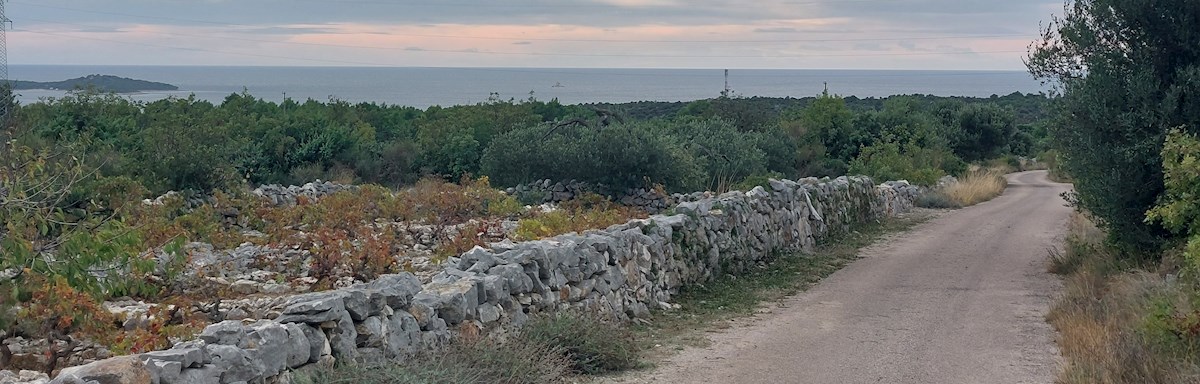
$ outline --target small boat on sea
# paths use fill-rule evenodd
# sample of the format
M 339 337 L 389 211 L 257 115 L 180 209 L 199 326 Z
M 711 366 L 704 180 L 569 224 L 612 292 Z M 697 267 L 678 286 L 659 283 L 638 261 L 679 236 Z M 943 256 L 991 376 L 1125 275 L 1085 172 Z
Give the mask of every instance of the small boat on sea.
M 566 87 L 559 82 L 556 82 L 556 84 L 552 86 L 555 88 L 559 88 Z

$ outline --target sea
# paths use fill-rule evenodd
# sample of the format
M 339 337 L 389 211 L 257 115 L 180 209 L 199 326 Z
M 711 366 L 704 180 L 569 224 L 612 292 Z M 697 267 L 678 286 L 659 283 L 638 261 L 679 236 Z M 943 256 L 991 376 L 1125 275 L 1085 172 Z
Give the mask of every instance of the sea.
M 152 101 L 170 97 L 193 97 L 219 103 L 231 94 L 245 92 L 262 99 L 277 102 L 285 99 L 327 101 L 333 99 L 354 103 L 366 102 L 422 108 L 481 103 L 493 98 L 523 100 L 532 98 L 545 101 L 556 99 L 565 104 L 649 101 L 689 101 L 717 97 L 727 88 L 734 95 L 748 97 L 806 97 L 818 95 L 827 89 L 834 94 L 864 98 L 907 94 L 982 97 L 1015 93 L 1044 93 L 1049 89 L 1024 71 L 866 70 L 808 69 L 728 69 L 728 76 L 725 69 L 629 69 L 354 67 L 123 66 L 47 65 L 11 65 L 10 79 L 34 81 L 59 81 L 93 74 L 110 75 L 178 85 L 180 91 L 132 93 L 122 96 L 141 101 Z M 54 90 L 18 90 L 18 102 L 30 104 L 64 96 L 66 91 Z

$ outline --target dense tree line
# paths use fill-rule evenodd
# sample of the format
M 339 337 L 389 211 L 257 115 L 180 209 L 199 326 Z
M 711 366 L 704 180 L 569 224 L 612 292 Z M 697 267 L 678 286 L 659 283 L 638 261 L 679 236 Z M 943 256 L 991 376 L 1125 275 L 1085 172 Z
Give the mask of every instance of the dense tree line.
M 1034 155 L 1040 147 L 1038 139 L 1019 129 L 1014 108 L 984 99 L 892 97 L 875 107 L 852 108 L 851 100 L 827 94 L 785 108 L 771 99 L 718 98 L 690 103 L 670 116 L 639 118 L 622 113 L 643 103 L 609 106 L 563 105 L 555 101 L 495 99 L 474 105 L 421 109 L 369 103 L 352 104 L 337 100 L 271 103 L 246 94 L 233 94 L 218 104 L 192 98 L 173 98 L 144 103 L 106 94 L 82 91 L 60 98 L 20 107 L 5 134 L 17 143 L 36 149 L 65 150 L 96 171 L 80 191 L 121 184 L 150 196 L 170 190 L 209 190 L 268 183 L 296 184 L 318 179 L 400 186 L 431 175 L 457 180 L 465 175 L 490 176 L 497 184 L 507 186 L 546 178 L 588 181 L 616 189 L 660 185 L 676 191 L 730 188 L 746 180 L 769 177 L 838 176 L 850 171 L 931 184 L 939 176 L 963 171 L 965 163 L 1011 154 Z M 1042 97 L 1012 96 L 1025 104 L 1045 103 Z

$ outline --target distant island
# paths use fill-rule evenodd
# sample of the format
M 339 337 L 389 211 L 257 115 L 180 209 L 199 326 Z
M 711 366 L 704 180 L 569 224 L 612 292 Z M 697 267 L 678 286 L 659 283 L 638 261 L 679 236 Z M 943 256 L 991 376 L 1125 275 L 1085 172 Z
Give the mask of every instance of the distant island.
M 109 75 L 100 75 L 96 74 L 78 78 L 55 82 L 12 81 L 13 90 L 71 90 L 79 88 L 87 88 L 91 87 L 103 92 L 126 93 L 149 91 L 174 91 L 180 88 L 170 84 L 132 79 Z

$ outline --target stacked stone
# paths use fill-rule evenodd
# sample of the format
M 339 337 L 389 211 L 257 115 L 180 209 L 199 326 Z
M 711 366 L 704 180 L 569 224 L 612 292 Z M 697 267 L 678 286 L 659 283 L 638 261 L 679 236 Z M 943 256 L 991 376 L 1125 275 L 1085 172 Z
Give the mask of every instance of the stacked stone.
M 515 196 L 524 203 L 533 205 L 550 204 L 556 204 L 572 200 L 586 193 L 610 194 L 605 188 L 591 185 L 587 183 L 573 180 L 564 182 L 553 182 L 547 179 L 506 189 L 507 194 Z M 646 188 L 637 188 L 628 190 L 616 196 L 615 200 L 623 205 L 636 208 L 652 213 L 658 213 L 666 210 L 677 202 L 675 196 L 662 194 L 652 189 Z
M 634 207 L 650 213 L 661 213 L 677 203 L 677 201 L 674 195 L 665 195 L 655 190 L 646 188 L 640 188 L 627 191 L 619 200 L 620 203 L 626 206 Z
M 587 183 L 574 180 L 555 182 L 549 179 L 545 179 L 507 189 L 505 192 L 510 195 L 515 196 L 524 203 L 533 205 L 537 205 L 549 203 L 558 203 L 571 200 L 587 192 L 595 192 L 595 188 Z
M 302 196 L 310 200 L 315 200 L 328 195 L 347 190 L 352 190 L 357 187 L 350 185 L 344 185 L 326 181 L 317 180 L 300 186 L 264 185 L 259 187 L 252 191 L 255 195 L 266 198 L 271 201 L 273 205 L 279 206 L 286 205 L 295 205 L 300 197 Z
M 603 229 L 530 242 L 493 244 L 492 249 L 477 248 L 447 261 L 442 270 L 423 286 L 412 274 L 386 275 L 375 281 L 333 291 L 294 296 L 276 319 L 251 322 L 227 321 L 206 327 L 197 341 L 180 344 L 170 350 L 108 360 L 66 370 L 55 382 L 76 378 L 89 381 L 109 372 L 114 364 L 159 383 L 254 383 L 282 381 L 288 371 L 315 364 L 330 364 L 338 360 L 392 358 L 448 343 L 454 331 L 470 328 L 485 330 L 505 324 L 521 326 L 531 314 L 580 308 L 622 319 L 649 316 L 651 309 L 667 309 L 679 289 L 729 274 L 735 275 L 765 263 L 779 251 L 808 250 L 834 231 L 845 230 L 851 225 L 901 213 L 912 206 L 915 188 L 901 181 L 877 186 L 867 177 L 851 177 L 832 180 L 771 180 L 769 188 L 757 187 L 748 192 L 732 192 L 678 204 L 670 215 L 656 215 Z

